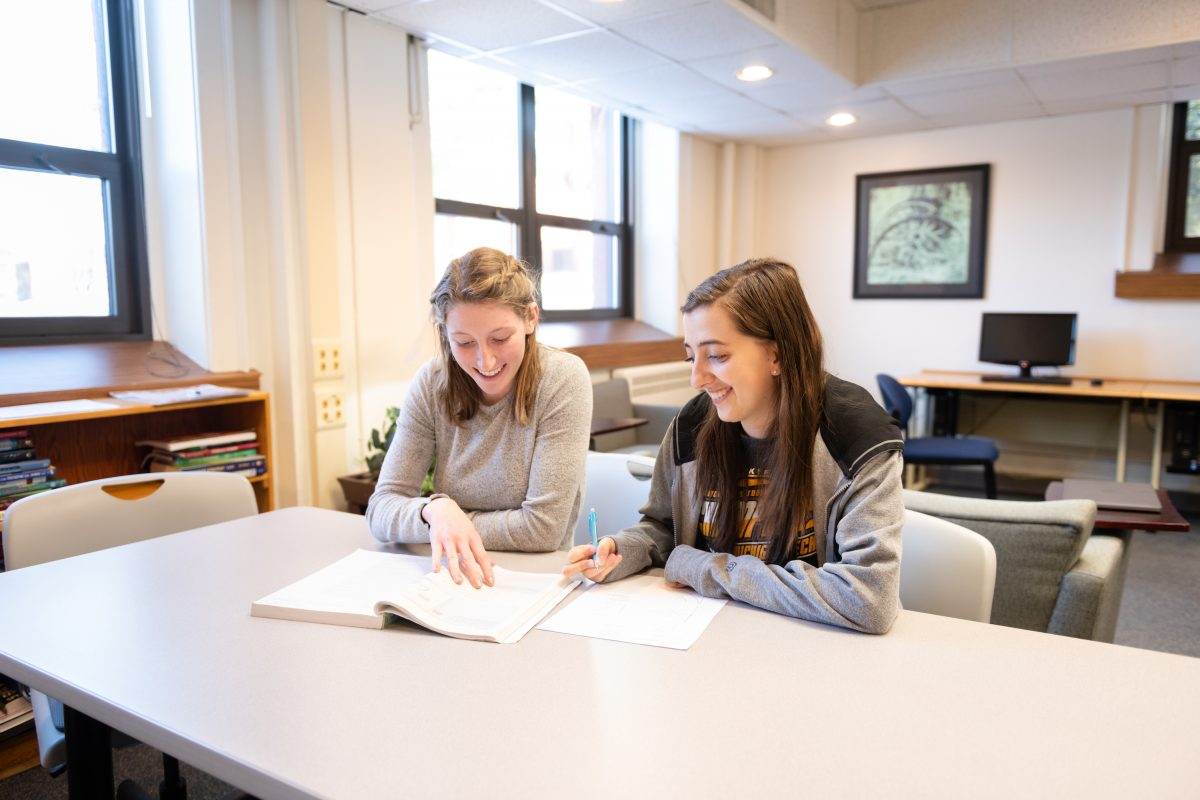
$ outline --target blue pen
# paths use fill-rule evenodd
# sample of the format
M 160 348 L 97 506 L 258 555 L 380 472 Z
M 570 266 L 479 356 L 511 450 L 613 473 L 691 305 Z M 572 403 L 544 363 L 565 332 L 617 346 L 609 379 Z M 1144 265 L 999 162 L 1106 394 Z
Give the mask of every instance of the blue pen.
M 594 508 L 590 508 L 588 523 L 588 527 L 594 549 L 593 560 L 594 566 L 598 568 L 598 545 L 597 536 L 596 513 Z

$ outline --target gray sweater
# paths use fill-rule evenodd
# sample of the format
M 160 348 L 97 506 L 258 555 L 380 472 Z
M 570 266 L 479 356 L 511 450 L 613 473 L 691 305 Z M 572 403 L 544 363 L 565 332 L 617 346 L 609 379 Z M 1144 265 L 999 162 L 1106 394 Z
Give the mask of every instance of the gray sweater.
M 736 556 L 694 548 L 700 514 L 696 502 L 696 464 L 691 449 L 695 427 L 711 403 L 703 393 L 689 403 L 671 425 L 657 457 L 642 522 L 613 536 L 623 560 L 605 580 L 613 581 L 650 566 L 666 566 L 665 579 L 685 584 L 706 596 L 739 600 L 777 613 L 879 634 L 889 630 L 899 610 L 900 532 L 904 515 L 901 480 L 902 442 L 897 426 L 862 388 L 828 375 L 824 419 L 816 440 L 813 466 L 814 518 L 820 567 L 794 560 L 783 566 L 769 564 L 752 555 Z
M 585 364 L 574 355 L 539 344 L 543 373 L 528 426 L 519 425 L 513 414 L 514 392 L 493 406 L 480 406 L 474 417 L 458 428 L 440 412 L 434 392 L 436 374 L 442 367 L 436 358 L 424 365 L 416 374 L 397 421 L 397 430 L 366 513 L 371 533 L 383 542 L 429 542 L 429 529 L 419 515 L 427 499 L 418 496 L 421 483 L 436 455 L 434 491 L 448 495 L 470 516 L 487 550 L 548 551 L 568 548 L 580 509 L 590 431 L 592 404 L 591 381 Z

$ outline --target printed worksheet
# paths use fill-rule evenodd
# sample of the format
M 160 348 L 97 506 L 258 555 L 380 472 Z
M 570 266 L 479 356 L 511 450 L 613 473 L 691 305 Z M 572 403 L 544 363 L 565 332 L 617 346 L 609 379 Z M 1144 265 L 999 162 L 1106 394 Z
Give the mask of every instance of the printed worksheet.
M 573 601 L 537 626 L 541 630 L 686 650 L 697 640 L 727 601 L 703 597 L 688 588 L 673 588 L 660 576 L 641 575 L 629 578 L 610 584 L 594 584 Z

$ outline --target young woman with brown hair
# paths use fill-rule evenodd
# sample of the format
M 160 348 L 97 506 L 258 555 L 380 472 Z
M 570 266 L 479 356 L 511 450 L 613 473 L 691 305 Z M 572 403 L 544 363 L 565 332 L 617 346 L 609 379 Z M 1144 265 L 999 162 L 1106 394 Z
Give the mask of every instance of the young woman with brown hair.
M 451 262 L 430 298 L 440 353 L 420 369 L 411 385 L 366 515 L 373 535 L 382 541 L 431 542 L 435 572 L 444 557 L 451 576 L 459 583 L 464 575 L 474 587 L 494 582 L 488 550 L 549 551 L 566 546 L 579 513 L 592 408 L 591 380 L 585 365 L 577 356 L 536 343 L 539 313 L 534 282 L 523 263 L 497 250 L 480 247 Z M 436 456 L 432 496 L 420 497 L 420 486 Z
M 897 613 L 900 556 L 902 440 L 897 425 L 863 389 L 824 372 L 822 338 L 793 267 L 776 260 L 751 260 L 716 273 L 690 293 L 683 308 L 685 350 L 692 365 L 692 385 L 703 392 L 685 406 L 669 428 L 659 451 L 641 523 L 600 540 L 598 551 L 589 544 L 571 549 L 564 574 L 580 573 L 593 580 L 615 580 L 652 565 L 665 567 L 666 579 L 711 597 L 728 597 L 783 614 L 875 633 L 888 631 Z

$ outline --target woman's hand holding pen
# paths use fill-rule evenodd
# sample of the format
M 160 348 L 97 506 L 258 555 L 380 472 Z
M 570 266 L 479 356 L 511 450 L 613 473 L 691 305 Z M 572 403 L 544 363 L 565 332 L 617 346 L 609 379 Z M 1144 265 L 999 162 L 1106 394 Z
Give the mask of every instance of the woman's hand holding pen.
M 421 510 L 422 517 L 429 525 L 432 550 L 433 572 L 439 572 L 443 554 L 452 578 L 456 583 L 461 583 L 464 575 L 473 587 L 477 589 L 483 584 L 494 587 L 493 564 L 474 525 L 453 499 L 442 496 L 428 503 Z
M 611 536 L 599 539 L 598 547 L 588 544 L 576 546 L 568 552 L 568 562 L 562 571 L 564 576 L 571 577 L 580 574 L 592 581 L 601 582 L 623 559 L 617 552 L 617 544 Z

